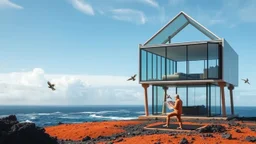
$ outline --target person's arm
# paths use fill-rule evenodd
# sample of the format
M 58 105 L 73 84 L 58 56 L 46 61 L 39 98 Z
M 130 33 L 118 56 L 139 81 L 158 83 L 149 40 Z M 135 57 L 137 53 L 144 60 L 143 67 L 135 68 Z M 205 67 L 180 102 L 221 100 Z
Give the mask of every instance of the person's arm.
M 166 102 L 168 103 L 168 106 L 169 104 L 172 108 L 174 105 L 173 104 L 175 103 L 171 101 Z
M 172 107 L 175 109 L 177 109 L 178 103 L 181 101 L 176 101 L 174 106 Z

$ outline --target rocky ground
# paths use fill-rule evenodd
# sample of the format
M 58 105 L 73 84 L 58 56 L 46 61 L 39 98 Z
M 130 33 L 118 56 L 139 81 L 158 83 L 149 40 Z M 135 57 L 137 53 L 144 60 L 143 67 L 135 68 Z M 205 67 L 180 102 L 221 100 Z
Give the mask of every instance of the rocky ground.
M 204 127 L 195 131 L 172 131 L 150 130 L 145 130 L 144 127 L 154 125 L 164 124 L 165 120 L 140 120 L 118 121 L 90 122 L 79 124 L 64 124 L 60 122 L 58 126 L 54 126 L 43 128 L 37 127 L 32 123 L 19 123 L 15 115 L 11 115 L 8 117 L 0 119 L 0 144 L 73 144 L 111 144 L 115 143 L 122 144 L 129 144 L 133 143 L 137 144 L 160 144 L 164 143 L 183 144 L 212 143 L 216 144 L 237 143 L 237 144 L 244 143 L 256 143 L 256 118 L 240 118 L 225 120 L 204 120 L 196 119 L 184 120 L 184 124 L 200 124 L 205 125 Z M 176 123 L 176 120 L 172 119 L 170 123 Z
M 56 138 L 53 138 L 48 135 L 50 134 L 45 133 L 45 129 L 44 128 L 36 127 L 34 123 L 19 123 L 15 115 L 10 115 L 10 116 L 3 118 L 0 119 L 0 144 L 58 144 L 58 142 Z
M 88 135 L 83 136 L 78 142 L 78 140 L 74 141 L 65 139 L 59 142 L 65 144 L 94 144 L 98 143 L 102 144 L 125 143 L 129 144 L 130 143 L 151 143 L 155 144 L 170 143 L 178 143 L 182 144 L 195 143 L 247 143 L 251 143 L 256 142 L 256 119 L 250 119 L 250 121 L 245 119 L 221 120 L 213 120 L 215 119 L 208 120 L 192 119 L 190 120 L 185 120 L 183 124 L 202 124 L 206 127 L 197 130 L 188 132 L 182 131 L 172 131 L 150 130 L 145 130 L 144 127 L 148 125 L 157 124 L 164 124 L 164 120 L 136 120 L 141 122 L 133 125 L 119 125 L 120 120 L 115 122 L 117 123 L 107 128 L 108 129 L 113 129 L 118 128 L 123 130 L 123 132 L 115 133 L 107 135 L 106 134 L 100 135 L 99 134 L 95 135 L 90 132 L 94 130 L 93 126 L 88 128 Z M 107 129 L 102 126 L 101 132 Z M 175 120 L 170 120 L 174 123 L 175 123 Z M 72 137 L 69 138 L 72 139 Z

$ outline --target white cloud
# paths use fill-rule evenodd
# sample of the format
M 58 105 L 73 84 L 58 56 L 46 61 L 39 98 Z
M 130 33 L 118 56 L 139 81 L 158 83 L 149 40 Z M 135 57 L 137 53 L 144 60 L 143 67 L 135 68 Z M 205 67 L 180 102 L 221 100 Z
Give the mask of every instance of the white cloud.
M 123 3 L 121 4 L 128 3 L 136 3 L 145 4 L 152 7 L 158 8 L 159 6 L 158 2 L 156 1 L 158 0 L 114 0 L 114 2 Z M 112 0 L 107 0 L 110 1 Z
M 0 0 L 0 8 L 12 8 L 19 9 L 23 9 L 23 7 L 14 3 L 9 0 Z
M 74 8 L 75 8 L 85 14 L 90 15 L 94 15 L 94 11 L 91 5 L 90 5 L 86 3 L 82 0 L 71 0 L 71 2 Z
M 134 22 L 138 24 L 145 24 L 146 22 L 146 18 L 143 12 L 141 11 L 130 9 L 113 9 L 112 11 L 113 15 L 112 17 L 117 20 L 132 22 Z
M 139 85 L 137 81 L 126 81 L 128 77 L 120 76 L 94 75 L 51 75 L 45 74 L 44 70 L 36 67 L 34 70 L 25 72 L 17 72 L 2 74 L 0 74 L 0 105 L 4 105 L 8 104 L 13 105 L 96 105 L 131 104 L 144 105 L 144 91 L 141 85 Z M 250 87 L 240 82 L 240 87 L 234 89 L 234 101 L 236 106 L 255 105 L 255 93 L 256 89 L 254 87 Z M 194 91 L 194 89 L 189 89 L 189 104 L 205 104 L 205 90 L 199 88 Z M 49 90 L 47 83 L 48 80 L 55 84 L 56 91 Z M 229 91 L 225 87 L 226 105 L 230 105 Z M 179 93 L 185 104 L 185 91 L 181 89 Z M 151 105 L 152 95 L 150 86 L 148 89 L 149 99 L 149 105 Z M 168 93 L 173 97 L 175 93 L 175 88 L 169 88 Z M 214 102 L 214 91 L 212 91 L 213 99 Z M 216 96 L 219 96 L 218 88 Z
M 147 4 L 154 7 L 159 7 L 159 4 L 154 0 L 140 0 L 143 2 L 146 4 Z
M 143 89 L 137 82 L 131 81 L 126 81 L 127 77 L 118 76 L 90 75 L 46 75 L 44 71 L 40 68 L 36 68 L 32 71 L 26 72 L 16 72 L 5 74 L 0 74 L 0 79 L 2 80 L 0 83 L 0 104 L 10 104 L 35 105 L 66 105 L 70 104 L 73 105 L 104 104 L 106 105 L 111 104 L 144 104 Z M 49 90 L 47 83 L 48 80 L 55 85 L 56 91 Z

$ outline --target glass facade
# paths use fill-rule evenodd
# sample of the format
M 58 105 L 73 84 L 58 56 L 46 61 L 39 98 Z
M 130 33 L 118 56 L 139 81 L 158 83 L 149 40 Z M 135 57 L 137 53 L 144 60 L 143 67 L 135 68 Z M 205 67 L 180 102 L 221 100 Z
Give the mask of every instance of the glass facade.
M 205 28 L 200 24 L 194 20 L 192 19 L 186 14 L 182 12 L 173 19 L 166 25 L 162 28 L 164 29 L 159 30 L 156 35 L 155 35 L 147 41 L 144 45 L 152 45 L 156 44 L 169 43 L 169 39 L 171 36 L 171 38 L 173 37 L 189 24 L 196 28 L 198 30 L 206 36 L 212 40 L 219 40 L 220 38 Z
M 163 87 L 159 86 L 152 86 L 152 93 L 153 91 L 152 95 L 153 93 L 152 98 L 152 114 L 162 114 L 164 101 L 164 92 Z
M 175 33 L 182 27 L 186 26 L 188 23 L 188 19 L 187 21 L 186 17 L 182 14 L 180 15 L 171 23 L 167 26 L 159 33 L 147 43 L 146 44 L 146 45 L 159 44 L 164 43 L 169 36 Z
M 183 105 L 183 115 L 188 116 L 217 116 L 221 115 L 221 109 L 220 88 L 217 86 L 213 84 L 207 84 L 203 85 L 193 85 L 181 86 L 169 87 L 167 93 L 171 95 L 173 99 L 176 93 L 179 94 L 181 101 L 182 99 Z M 164 114 L 163 111 L 164 95 L 164 91 L 162 86 L 152 86 L 152 114 L 155 115 L 159 115 Z M 166 107 L 166 112 L 168 113 L 172 111 L 167 108 Z
M 219 72 L 220 68 L 219 67 L 219 45 L 215 43 L 209 43 L 208 46 L 208 78 L 218 79 L 216 78 L 220 77 Z
M 221 47 L 219 43 L 212 43 L 208 43 L 187 45 L 183 46 L 162 47 L 150 48 L 140 48 L 140 81 L 162 81 L 183 80 L 192 80 L 215 79 L 222 79 L 221 68 Z
M 210 98 L 209 102 L 211 106 L 211 116 L 217 116 L 221 114 L 221 99 L 220 90 L 219 86 L 215 85 L 210 85 L 210 89 L 209 93 L 211 100 Z

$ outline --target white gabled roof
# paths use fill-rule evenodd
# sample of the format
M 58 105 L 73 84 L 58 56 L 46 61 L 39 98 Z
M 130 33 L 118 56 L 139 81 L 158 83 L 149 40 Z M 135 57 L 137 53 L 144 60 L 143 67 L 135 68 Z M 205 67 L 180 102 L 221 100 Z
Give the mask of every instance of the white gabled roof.
M 212 40 L 220 40 L 221 38 L 216 35 L 198 22 L 184 12 L 182 11 L 177 15 L 162 28 L 147 41 L 144 43 L 144 47 L 145 45 L 158 44 L 162 44 L 166 43 L 169 39 L 170 38 L 172 38 L 177 34 L 189 24 L 193 25 L 193 26 L 201 32 Z

